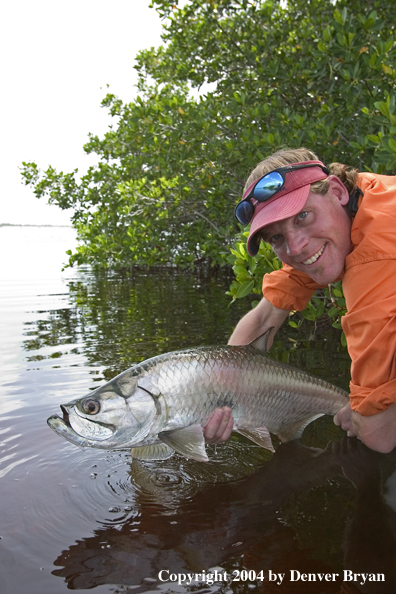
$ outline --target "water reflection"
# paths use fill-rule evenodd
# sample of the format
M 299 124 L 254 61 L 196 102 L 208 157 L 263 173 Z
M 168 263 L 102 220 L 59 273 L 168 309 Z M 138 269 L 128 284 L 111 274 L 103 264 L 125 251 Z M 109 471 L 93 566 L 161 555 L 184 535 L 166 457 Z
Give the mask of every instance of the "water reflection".
M 386 582 L 367 583 L 363 586 L 359 586 L 359 591 L 369 593 L 373 592 L 388 593 L 395 591 L 396 581 L 396 568 L 395 564 L 396 554 L 396 500 L 389 496 L 387 500 L 383 498 L 383 492 L 388 490 L 389 483 L 394 479 L 396 457 L 394 452 L 388 456 L 379 456 L 354 439 L 344 438 L 340 444 L 334 444 L 335 455 L 343 470 L 345 476 L 353 483 L 357 490 L 356 505 L 351 519 L 346 528 L 344 540 L 344 566 L 355 573 L 383 573 L 386 577 Z
M 54 575 L 64 578 L 71 589 L 91 588 L 103 584 L 120 584 L 138 587 L 134 592 L 149 592 L 162 583 L 157 576 L 162 569 L 172 573 L 195 573 L 216 566 L 229 575 L 228 586 L 238 586 L 231 582 L 234 570 L 245 568 L 264 573 L 264 581 L 255 583 L 264 592 L 340 592 L 342 577 L 331 583 L 290 582 L 290 569 L 305 573 L 329 573 L 343 575 L 344 568 L 356 573 L 385 573 L 387 582 L 368 582 L 363 586 L 352 583 L 358 592 L 393 592 L 396 585 L 394 563 L 396 548 L 395 533 L 389 526 L 396 521 L 396 514 L 381 497 L 381 489 L 389 474 L 395 469 L 396 455 L 382 456 L 371 452 L 356 440 L 344 438 L 341 443 L 322 450 L 293 443 L 282 445 L 271 459 L 251 474 L 231 482 L 216 484 L 199 484 L 199 476 L 190 476 L 190 471 L 170 462 L 150 466 L 135 461 L 131 468 L 131 480 L 137 495 L 132 516 L 126 519 L 120 516 L 112 522 L 97 529 L 92 537 L 81 539 L 59 555 L 54 564 L 61 568 L 54 571 Z M 304 496 L 308 493 L 312 504 L 318 505 L 326 492 L 327 509 L 325 514 L 310 509 L 303 522 L 310 523 L 309 536 L 300 530 L 305 507 Z M 274 591 L 268 579 L 269 571 L 286 575 L 283 581 Z M 340 490 L 346 487 L 342 475 L 348 478 L 348 504 L 337 510 L 340 500 Z M 249 590 L 248 584 L 240 584 L 237 592 Z M 334 521 L 344 526 L 341 531 L 334 531 Z M 219 591 L 217 585 L 207 586 L 205 591 Z
M 228 274 L 207 269 L 190 275 L 171 269 L 162 269 L 150 274 L 134 271 L 132 275 L 122 276 L 88 272 L 81 279 L 68 281 L 69 301 L 67 307 L 43 312 L 46 316 L 26 324 L 24 349 L 29 352 L 28 361 L 60 358 L 69 354 L 67 364 L 82 364 L 85 359 L 92 365 L 105 366 L 104 378 L 108 380 L 137 362 L 158 354 L 191 346 L 225 344 L 236 323 L 249 307 L 247 302 L 230 303 L 225 293 L 232 277 Z M 338 333 L 326 321 L 316 326 L 306 326 L 301 331 L 285 326 L 281 331 L 271 351 L 271 356 L 283 362 L 290 363 L 344 387 L 349 382 L 349 357 L 340 344 Z
M 101 364 L 106 367 L 105 377 L 109 379 L 134 363 L 164 352 L 194 345 L 225 343 L 235 324 L 246 306 L 242 302 L 229 307 L 229 299 L 224 295 L 230 281 L 230 276 L 206 270 L 192 276 L 170 269 L 150 274 L 135 271 L 132 276 L 119 276 L 100 273 L 86 275 L 83 279 L 67 283 L 72 307 L 45 312 L 45 317 L 26 328 L 24 347 L 29 353 L 29 361 L 36 361 L 48 358 L 58 359 L 65 354 L 84 355 L 91 365 Z

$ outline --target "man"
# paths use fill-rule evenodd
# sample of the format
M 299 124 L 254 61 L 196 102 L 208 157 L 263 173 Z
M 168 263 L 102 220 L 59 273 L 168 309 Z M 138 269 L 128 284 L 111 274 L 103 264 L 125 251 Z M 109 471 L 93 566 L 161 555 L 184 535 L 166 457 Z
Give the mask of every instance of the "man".
M 303 148 L 278 152 L 261 162 L 251 174 L 246 184 L 242 200 L 236 207 L 236 216 L 242 224 L 252 223 L 246 248 L 252 256 L 256 256 L 261 240 L 268 242 L 284 264 L 283 269 L 264 276 L 262 301 L 238 323 L 229 341 L 231 345 L 246 344 L 271 327 L 270 346 L 274 335 L 291 311 L 304 309 L 315 290 L 342 278 L 348 313 L 341 319 L 352 361 L 350 391 L 350 404 L 337 413 L 333 420 L 352 436 L 356 436 L 372 449 L 386 454 L 396 446 L 396 177 L 362 173 L 336 163 L 327 169 L 311 151 Z M 228 439 L 234 425 L 231 411 L 228 407 L 215 411 L 204 429 L 206 442 L 215 443 Z

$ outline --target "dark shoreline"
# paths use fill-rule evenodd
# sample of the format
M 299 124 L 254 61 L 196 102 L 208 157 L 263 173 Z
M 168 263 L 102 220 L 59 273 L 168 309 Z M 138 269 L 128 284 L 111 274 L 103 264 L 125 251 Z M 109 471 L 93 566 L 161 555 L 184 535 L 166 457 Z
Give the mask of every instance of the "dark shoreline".
M 61 227 L 68 228 L 73 226 L 71 225 L 61 225 L 41 224 L 43 225 L 37 224 L 16 224 L 4 223 L 0 223 L 0 227 Z

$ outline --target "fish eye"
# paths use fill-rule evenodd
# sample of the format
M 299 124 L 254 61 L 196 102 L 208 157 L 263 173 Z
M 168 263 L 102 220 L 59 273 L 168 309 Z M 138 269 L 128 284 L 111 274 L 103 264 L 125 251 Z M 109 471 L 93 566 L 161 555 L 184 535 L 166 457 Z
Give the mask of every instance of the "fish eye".
M 100 410 L 100 402 L 92 398 L 87 398 L 89 399 L 84 400 L 81 406 L 82 406 L 82 410 L 87 414 L 94 415 L 92 414 L 97 414 Z

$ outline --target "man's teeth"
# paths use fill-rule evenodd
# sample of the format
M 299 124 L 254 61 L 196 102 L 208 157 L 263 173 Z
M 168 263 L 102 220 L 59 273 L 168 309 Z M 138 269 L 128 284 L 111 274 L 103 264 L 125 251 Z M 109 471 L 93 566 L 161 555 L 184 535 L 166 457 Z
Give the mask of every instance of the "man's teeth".
M 320 257 L 324 250 L 325 246 L 324 244 L 321 249 L 313 256 L 309 259 L 305 261 L 303 261 L 303 264 L 306 265 L 312 264 Z

